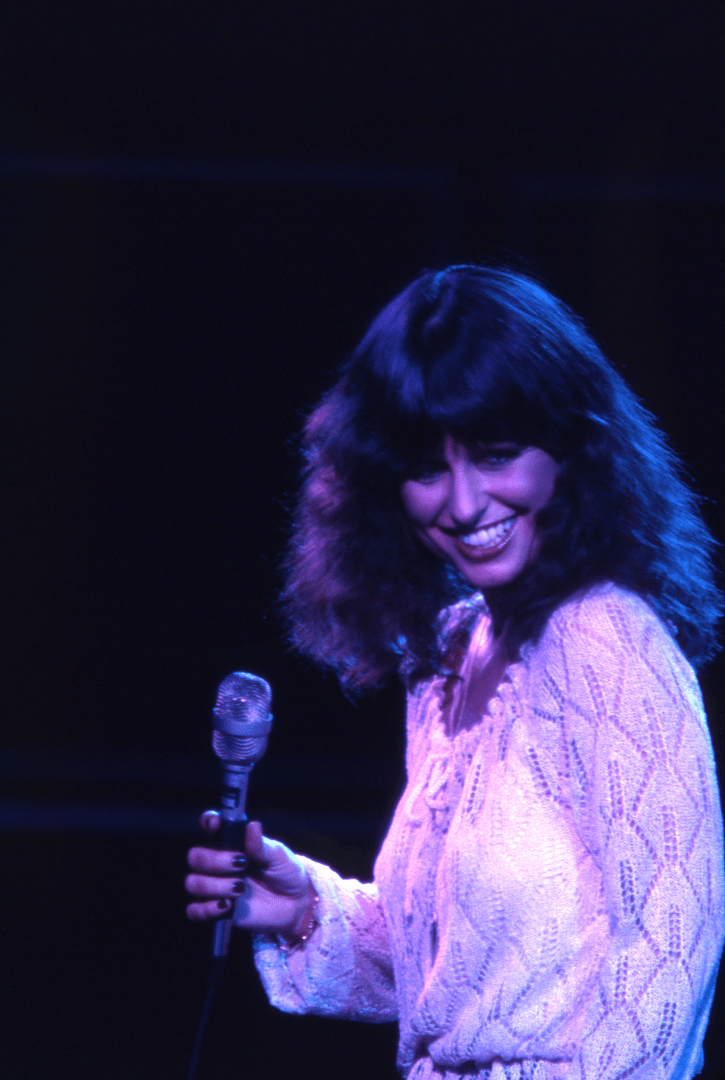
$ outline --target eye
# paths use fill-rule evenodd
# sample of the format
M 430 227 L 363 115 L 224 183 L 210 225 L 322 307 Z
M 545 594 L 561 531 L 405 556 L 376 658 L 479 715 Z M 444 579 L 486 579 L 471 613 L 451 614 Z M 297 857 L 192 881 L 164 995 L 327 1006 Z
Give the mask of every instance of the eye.
M 470 453 L 471 460 L 476 464 L 492 468 L 500 467 L 505 465 L 519 457 L 523 451 L 523 447 L 516 444 L 482 444 L 471 448 Z
M 442 461 L 430 461 L 422 463 L 408 473 L 407 479 L 419 483 L 427 484 L 435 482 L 447 469 L 447 464 Z
M 420 471 L 409 477 L 408 479 L 416 483 L 425 484 L 432 484 L 442 475 L 444 470 L 440 469 L 432 469 L 430 470 Z

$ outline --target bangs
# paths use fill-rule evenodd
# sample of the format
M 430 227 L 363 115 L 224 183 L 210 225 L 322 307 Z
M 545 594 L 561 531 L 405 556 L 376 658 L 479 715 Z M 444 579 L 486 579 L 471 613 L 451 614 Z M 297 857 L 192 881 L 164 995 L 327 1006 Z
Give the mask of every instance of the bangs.
M 464 444 L 478 442 L 483 443 L 510 442 L 522 445 L 539 445 L 546 449 L 550 440 L 551 420 L 543 404 L 538 386 L 530 386 L 531 379 L 521 379 L 522 372 L 505 349 L 495 346 L 483 352 L 479 348 L 469 356 L 445 357 L 433 366 L 429 374 L 426 397 L 426 412 L 432 423 Z
M 506 443 L 540 447 L 559 460 L 565 456 L 567 439 L 563 424 L 557 424 L 558 417 L 552 417 L 532 364 L 517 364 L 509 349 L 497 344 L 483 349 L 477 341 L 476 347 L 464 351 L 458 346 L 455 351 L 436 358 L 422 371 L 419 365 L 407 364 L 400 371 L 404 376 L 397 385 L 388 383 L 387 406 L 384 419 L 378 410 L 378 421 L 386 430 L 386 442 L 393 456 L 396 473 L 407 473 L 440 449 L 445 433 L 464 445 Z
M 463 444 L 510 443 L 541 448 L 561 463 L 583 444 L 594 415 L 599 414 L 608 377 L 604 358 L 572 313 L 537 284 L 512 273 L 457 266 L 442 274 L 425 274 L 401 294 L 378 316 L 348 364 L 344 380 L 346 397 L 354 414 L 356 459 L 349 467 L 367 473 L 371 484 L 380 484 L 386 469 L 391 479 L 407 474 L 439 449 L 446 432 Z M 358 451 L 364 445 L 365 466 Z

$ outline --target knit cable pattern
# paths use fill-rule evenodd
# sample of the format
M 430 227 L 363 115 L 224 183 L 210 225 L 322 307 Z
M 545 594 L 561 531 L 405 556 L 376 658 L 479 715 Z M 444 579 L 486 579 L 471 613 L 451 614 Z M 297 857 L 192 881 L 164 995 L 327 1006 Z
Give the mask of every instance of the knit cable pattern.
M 303 947 L 288 951 L 259 935 L 255 957 L 271 1000 L 282 1009 L 378 1021 L 399 1018 L 399 1068 L 413 1080 L 690 1080 L 702 1066 L 701 1050 L 723 938 L 722 824 L 710 742 L 693 672 L 644 600 L 609 585 L 564 604 L 552 618 L 539 644 L 510 666 L 481 720 L 451 735 L 442 707 L 448 698 L 442 679 L 431 679 L 410 696 L 408 719 L 408 782 L 376 865 L 374 885 L 342 880 L 327 867 L 306 863 L 320 898 L 321 924 Z M 489 629 L 482 614 L 474 626 L 459 692 L 466 693 Z

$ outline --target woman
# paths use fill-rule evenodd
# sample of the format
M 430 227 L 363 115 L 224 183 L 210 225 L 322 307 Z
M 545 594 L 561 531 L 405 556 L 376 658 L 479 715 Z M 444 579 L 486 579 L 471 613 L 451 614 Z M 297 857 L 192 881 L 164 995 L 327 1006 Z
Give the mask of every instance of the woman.
M 263 837 L 258 823 L 249 826 L 246 854 L 192 849 L 189 917 L 211 919 L 245 891 L 235 921 L 256 932 L 254 957 L 272 1003 L 285 1010 L 400 1023 L 399 1068 L 414 1080 L 461 1076 L 489 1080 L 618 1080 L 630 1077 L 688 1080 L 703 1066 L 701 1049 L 723 938 L 722 827 L 710 744 L 692 666 L 712 656 L 721 604 L 710 572 L 712 543 L 672 454 L 646 412 L 569 310 L 533 281 L 512 271 L 463 265 L 420 277 L 381 313 L 306 426 L 307 465 L 284 598 L 296 648 L 336 671 L 348 692 L 366 689 L 397 670 L 408 685 L 408 781 L 369 885 L 349 881 Z

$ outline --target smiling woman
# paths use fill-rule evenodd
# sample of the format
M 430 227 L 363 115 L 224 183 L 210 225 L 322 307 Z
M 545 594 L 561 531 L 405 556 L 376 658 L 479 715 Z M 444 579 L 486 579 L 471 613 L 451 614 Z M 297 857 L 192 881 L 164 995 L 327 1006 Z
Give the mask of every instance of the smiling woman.
M 441 458 L 430 473 L 403 481 L 401 490 L 404 509 L 423 543 L 454 566 L 468 583 L 481 591 L 511 582 L 535 559 L 539 544 L 536 526 L 537 515 L 553 495 L 558 468 L 556 461 L 545 451 L 534 447 L 480 446 L 471 451 L 445 434 Z
M 578 317 L 535 282 L 508 270 L 463 266 L 421 276 L 381 312 L 346 365 L 337 383 L 310 417 L 305 434 L 306 468 L 284 598 L 296 647 L 336 673 L 351 691 L 376 685 L 391 670 L 421 677 L 441 668 L 438 613 L 476 588 L 486 589 L 486 603 L 497 637 L 507 625 L 507 647 L 513 656 L 526 641 L 536 641 L 554 610 L 576 591 L 609 580 L 646 598 L 665 625 L 676 629 L 678 645 L 697 664 L 713 655 L 721 606 L 711 567 L 713 542 L 700 517 L 696 498 L 681 478 L 681 468 L 653 420 L 595 344 Z M 509 476 L 537 457 L 557 464 L 553 494 L 522 520 L 525 541 L 536 534 L 536 559 L 529 558 L 530 543 L 515 572 L 494 581 L 468 578 L 469 552 L 447 534 L 445 552 L 420 544 L 420 521 L 411 522 L 401 497 L 414 481 L 436 489 L 477 469 L 481 477 Z M 500 515 L 455 523 L 466 530 L 516 516 L 504 497 Z M 455 447 L 468 453 L 453 470 L 448 456 Z
M 692 663 L 713 655 L 721 601 L 713 582 L 710 537 L 660 431 L 572 313 L 538 284 L 510 271 L 463 266 L 421 276 L 380 314 L 305 428 L 306 464 L 284 594 L 294 645 L 321 665 L 334 668 L 347 692 L 372 687 L 396 671 L 408 686 L 408 781 L 369 885 L 347 880 L 249 829 L 245 854 L 192 849 L 189 917 L 210 919 L 244 892 L 234 922 L 255 932 L 256 963 L 272 1002 L 283 1010 L 400 1023 L 399 1068 L 412 1080 L 625 1080 L 689 1080 L 702 1066 L 701 1048 L 724 934 L 722 827 L 712 753 Z

